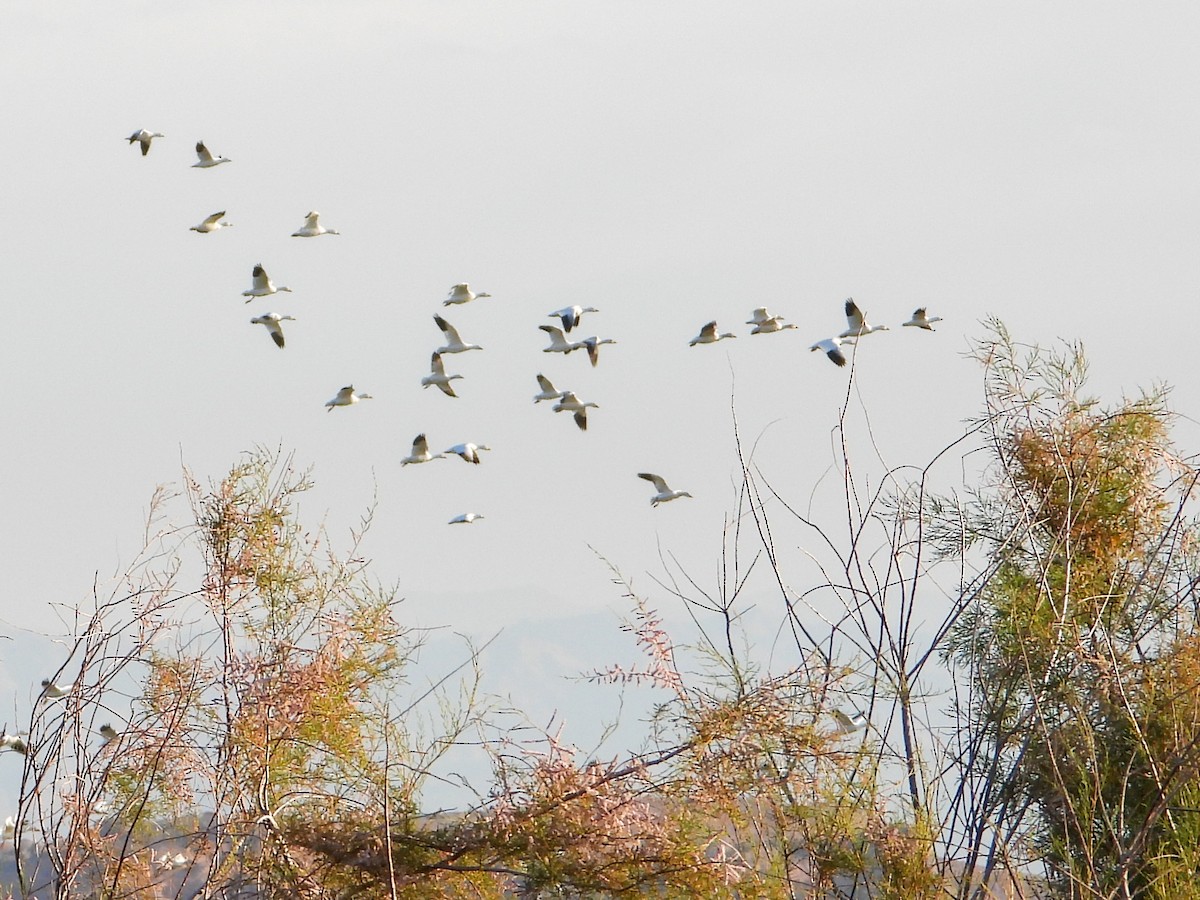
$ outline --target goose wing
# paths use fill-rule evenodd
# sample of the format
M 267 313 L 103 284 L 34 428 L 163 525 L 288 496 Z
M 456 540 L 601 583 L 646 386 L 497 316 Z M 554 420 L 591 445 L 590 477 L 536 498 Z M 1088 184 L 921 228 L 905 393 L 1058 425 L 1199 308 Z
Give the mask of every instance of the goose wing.
M 202 225 L 207 226 L 211 226 L 218 222 L 226 213 L 226 211 L 220 211 L 207 217 L 203 220 Z
M 552 383 L 543 374 L 539 374 L 535 377 L 543 393 L 550 394 L 558 393 Z
M 415 457 L 421 457 L 428 454 L 428 446 L 425 433 L 421 433 L 415 438 L 412 445 L 412 455 Z
M 659 493 L 669 493 L 670 489 L 664 479 L 658 475 L 650 473 L 638 473 L 639 478 L 652 482 Z
M 851 297 L 845 300 L 844 309 L 847 320 L 849 326 L 849 330 L 856 331 L 861 330 L 864 326 L 864 318 L 863 314 Z
M 431 372 L 436 375 L 441 376 L 445 375 L 444 365 L 440 353 L 434 352 L 431 357 Z
M 213 162 L 213 157 L 211 153 L 206 147 L 203 141 L 199 141 L 195 146 L 195 150 L 201 162 Z
M 434 320 L 444 335 L 448 343 L 452 345 L 462 344 L 460 336 L 456 328 L 439 315 L 434 315 Z

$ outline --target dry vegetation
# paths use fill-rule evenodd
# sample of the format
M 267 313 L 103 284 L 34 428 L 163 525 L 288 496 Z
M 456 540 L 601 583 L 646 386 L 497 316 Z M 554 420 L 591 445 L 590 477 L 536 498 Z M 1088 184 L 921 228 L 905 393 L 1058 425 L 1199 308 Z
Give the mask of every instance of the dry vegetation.
M 979 354 L 986 374 L 986 412 L 931 465 L 860 476 L 848 448 L 849 389 L 838 433 L 845 520 L 813 522 L 741 453 L 744 477 L 739 506 L 730 517 L 719 583 L 709 590 L 668 563 L 666 593 L 693 616 L 695 632 L 678 644 L 648 601 L 629 592 L 630 630 L 641 658 L 593 672 L 595 682 L 652 684 L 662 692 L 646 751 L 610 761 L 581 760 L 559 734 L 496 736 L 472 658 L 431 696 L 404 683 L 418 642 L 397 617 L 394 593 L 372 582 L 354 544 L 340 555 L 296 520 L 293 501 L 308 479 L 275 453 L 254 452 L 215 485 L 187 479 L 188 528 L 160 527 L 159 513 L 178 498 L 157 497 L 144 555 L 119 591 L 79 614 L 69 671 L 79 673 L 67 697 L 39 702 L 30 721 L 16 844 L 44 846 L 36 857 L 17 852 L 25 896 L 341 898 L 560 897 L 959 897 L 1175 898 L 1192 896 L 1200 852 L 1200 645 L 1196 627 L 1196 527 L 1187 509 L 1198 471 L 1170 446 L 1170 418 L 1160 392 L 1106 407 L 1085 396 L 1083 354 L 1019 347 L 997 322 Z M 422 805 L 422 788 L 450 747 L 483 734 L 495 777 L 476 808 L 434 817 Z M 742 641 L 743 591 L 753 570 L 771 572 L 790 668 L 775 670 Z M 939 497 L 926 488 L 936 474 L 982 444 L 992 459 L 981 484 Z M 804 547 L 816 580 L 797 587 L 779 561 L 777 546 Z M 831 714 L 859 706 L 870 726 L 843 728 Z M 119 720 L 119 736 L 97 748 L 96 727 Z M 131 693 L 129 721 L 112 712 Z

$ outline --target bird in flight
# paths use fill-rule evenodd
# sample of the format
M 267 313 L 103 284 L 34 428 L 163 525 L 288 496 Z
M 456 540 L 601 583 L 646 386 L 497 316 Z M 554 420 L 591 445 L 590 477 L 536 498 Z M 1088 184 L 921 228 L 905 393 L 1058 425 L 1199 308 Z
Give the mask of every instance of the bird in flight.
M 444 306 L 465 304 L 479 298 L 491 297 L 490 293 L 480 292 L 478 293 L 471 291 L 468 283 L 460 283 L 452 286 L 448 296 L 443 302 Z
M 199 141 L 195 146 L 195 150 L 198 157 L 198 162 L 191 167 L 205 168 L 209 168 L 232 161 L 222 156 L 216 156 L 215 158 L 205 145 L 203 141 Z
M 932 323 L 943 321 L 941 317 L 928 317 L 926 307 L 916 308 L 909 321 L 902 323 L 902 327 L 915 327 L 930 331 L 936 331 L 932 327 Z
M 889 330 L 886 325 L 870 326 L 866 321 L 864 315 L 852 298 L 847 298 L 844 304 L 844 309 L 848 325 L 847 329 L 837 336 L 840 338 L 859 337 L 875 332 Z
M 342 406 L 349 406 L 357 403 L 362 400 L 373 399 L 371 395 L 363 393 L 356 392 L 352 384 L 341 388 L 335 397 L 326 402 L 327 411 L 331 412 L 335 407 Z
M 300 227 L 297 231 L 293 232 L 291 236 L 298 237 L 314 237 L 326 234 L 339 235 L 339 231 L 322 226 L 319 222 L 320 213 L 316 211 L 311 211 L 306 215 L 304 225 Z
M 401 460 L 401 466 L 412 464 L 421 464 L 436 459 L 441 459 L 445 458 L 445 453 L 432 454 L 430 453 L 425 433 L 417 435 L 413 442 L 411 454 Z
M 136 142 L 140 144 L 142 156 L 146 156 L 149 153 L 153 139 L 165 137 L 165 135 L 161 133 L 149 131 L 145 129 L 139 129 L 127 138 L 130 145 Z
M 285 286 L 276 286 L 266 272 L 260 262 L 252 269 L 252 287 L 248 290 L 242 292 L 242 296 L 250 298 L 244 302 L 250 303 L 254 298 L 266 296 L 279 292 L 291 292 L 292 288 Z
M 710 344 L 726 338 L 736 338 L 735 334 L 731 332 L 719 333 L 717 329 L 717 321 L 713 320 L 704 325 L 700 331 L 700 333 L 689 342 L 689 346 L 694 346 L 698 344 Z
M 295 321 L 294 317 L 273 312 L 269 312 L 250 320 L 251 324 L 259 324 L 265 326 L 275 344 L 281 349 L 285 347 L 285 340 L 281 324 L 282 320 L 290 320 Z
M 690 493 L 684 491 L 672 490 L 661 476 L 649 473 L 638 473 L 638 477 L 652 482 L 657 492 L 651 499 L 651 507 L 683 497 L 693 497 Z
M 836 337 L 823 339 L 815 343 L 810 348 L 810 352 L 819 350 L 825 353 L 830 360 L 841 368 L 846 365 L 847 360 L 841 349 L 843 346 L 855 344 L 853 338 Z
M 222 228 L 231 227 L 233 223 L 219 221 L 226 215 L 225 211 L 221 211 L 210 215 L 197 225 L 191 227 L 188 229 L 201 233 L 208 233 L 216 231 Z

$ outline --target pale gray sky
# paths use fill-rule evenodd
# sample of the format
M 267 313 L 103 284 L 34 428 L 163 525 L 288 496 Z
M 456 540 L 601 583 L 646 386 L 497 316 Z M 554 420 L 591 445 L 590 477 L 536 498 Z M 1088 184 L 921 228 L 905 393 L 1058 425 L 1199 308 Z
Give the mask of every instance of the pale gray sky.
M 645 573 L 661 573 L 660 547 L 701 580 L 712 580 L 738 477 L 730 414 L 732 392 L 745 439 L 760 437 L 756 462 L 782 493 L 804 505 L 833 460 L 830 436 L 847 377 L 807 346 L 844 328 L 840 303 L 852 294 L 873 320 L 896 326 L 921 304 L 946 319 L 936 334 L 897 332 L 867 338 L 858 360 L 857 385 L 887 463 L 924 463 L 981 407 L 980 369 L 963 355 L 984 316 L 998 314 L 1022 340 L 1082 339 L 1089 348 L 1099 389 L 1111 394 L 1161 380 L 1175 384 L 1174 406 L 1188 416 L 1198 407 L 1192 334 L 1199 296 L 1196 257 L 1200 9 L 1191 3 L 569 3 L 76 3 L 8 4 L 1 34 L 4 324 L 0 362 L 8 386 L 0 525 L 6 618 L 14 635 L 57 630 L 48 604 L 86 602 L 97 570 L 103 579 L 133 559 L 151 489 L 179 479 L 181 463 L 216 478 L 253 445 L 280 446 L 316 471 L 302 514 L 341 540 L 379 489 L 376 523 L 365 545 L 380 581 L 398 583 L 412 621 L 484 635 L 501 626 L 545 637 L 611 610 L 615 648 L 622 601 L 599 552 L 669 610 Z M 447 358 L 461 399 L 419 388 L 440 335 L 430 318 L 458 280 L 494 295 L 446 314 L 483 351 Z M 600 307 L 581 332 L 616 338 L 593 370 L 582 356 L 543 355 L 545 313 L 573 302 Z M 614 661 L 557 653 L 549 643 L 525 684 L 505 660 L 504 688 L 536 709 L 545 679 Z M 585 434 L 532 399 L 537 371 L 599 405 Z M 436 451 L 468 439 L 494 448 L 479 468 L 453 459 L 401 470 L 399 461 L 422 430 Z M 0 706 L 23 714 L 41 672 L 15 671 L 0 645 Z M 655 471 L 696 496 L 652 510 L 642 470 Z M 743 322 L 763 303 L 801 329 L 752 339 Z M 257 261 L 295 293 L 242 304 Z M 269 309 L 295 316 L 282 353 L 249 318 Z M 776 533 L 800 590 L 808 534 Z M 343 235 L 313 240 L 289 238 L 310 208 Z M 327 415 L 322 403 L 349 382 L 377 399 Z M 740 338 L 690 349 L 686 342 L 712 317 Z M 234 162 L 211 170 L 190 169 L 197 138 Z M 121 140 L 140 127 L 165 132 L 146 159 Z M 200 236 L 187 228 L 222 208 L 235 228 Z M 818 487 L 813 506 L 836 518 L 836 479 Z M 473 509 L 486 520 L 450 529 L 449 517 Z M 565 717 L 587 721 L 593 695 Z

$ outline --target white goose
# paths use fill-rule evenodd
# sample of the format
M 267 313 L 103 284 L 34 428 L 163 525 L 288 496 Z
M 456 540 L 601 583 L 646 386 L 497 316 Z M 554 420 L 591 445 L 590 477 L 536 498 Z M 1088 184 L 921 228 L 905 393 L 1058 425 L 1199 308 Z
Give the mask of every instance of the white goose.
M 770 317 L 759 322 L 751 329 L 751 335 L 756 334 L 766 334 L 779 332 L 783 330 L 794 329 L 799 327 L 794 324 L 784 324 L 782 317 L 777 316 L 775 317 Z
M 22 737 L 18 735 L 10 734 L 5 731 L 0 736 L 0 752 L 10 751 L 23 755 L 27 753 L 28 748 L 26 740 Z
M 867 721 L 866 715 L 862 711 L 854 710 L 853 715 L 848 714 L 840 709 L 835 709 L 830 712 L 832 716 L 838 724 L 836 734 L 848 734 L 857 731 L 866 727 Z
M 574 421 L 580 430 L 587 431 L 587 408 L 599 408 L 599 405 L 593 402 L 582 402 L 572 391 L 564 391 L 561 395 L 561 400 L 552 407 L 553 412 L 569 411 L 574 413 Z
M 573 328 L 579 324 L 583 314 L 588 313 L 596 313 L 600 311 L 596 308 L 591 306 L 584 307 L 579 305 L 574 305 L 549 313 L 549 317 L 554 317 L 558 318 L 562 321 L 564 330 L 569 333 Z
M 250 303 L 254 298 L 266 296 L 279 292 L 291 292 L 292 288 L 285 286 L 276 286 L 266 272 L 260 262 L 252 269 L 252 287 L 248 290 L 242 292 L 242 296 L 250 298 L 244 302 Z
M 902 327 L 915 327 L 931 331 L 936 331 L 932 327 L 932 323 L 943 321 L 941 317 L 928 317 L 926 307 L 916 308 L 909 321 L 902 323 Z
M 847 361 L 846 356 L 842 353 L 841 347 L 854 344 L 854 339 L 841 337 L 823 339 L 810 346 L 810 352 L 819 350 L 825 353 L 829 359 L 839 367 L 845 366 Z
M 49 679 L 43 679 L 41 682 L 41 696 L 50 699 L 58 699 L 68 696 L 74 685 L 69 685 L 64 688 L 54 683 Z
M 586 346 L 584 341 L 567 341 L 563 332 L 558 326 L 543 325 L 538 328 L 548 334 L 551 342 L 549 347 L 544 348 L 542 352 L 558 352 L 566 354 Z
M 564 392 L 557 390 L 551 382 L 543 374 L 538 374 L 536 378 L 540 388 L 540 392 L 533 397 L 535 404 L 545 400 L 558 400 Z
M 726 338 L 736 338 L 735 334 L 731 332 L 719 333 L 717 329 L 717 321 L 713 320 L 703 326 L 699 334 L 689 342 L 689 346 L 694 346 L 698 344 L 710 344 Z
M 295 237 L 314 237 L 326 234 L 338 235 L 340 232 L 334 229 L 330 229 L 320 225 L 319 220 L 320 213 L 316 211 L 310 211 L 305 218 L 305 224 L 291 235 Z
M 864 315 L 852 298 L 847 298 L 844 304 L 844 309 L 848 324 L 848 328 L 838 336 L 839 338 L 860 337 L 874 332 L 888 330 L 887 325 L 870 326 L 866 321 Z
M 471 512 L 458 515 L 451 519 L 447 524 L 471 524 L 477 520 L 484 518 L 482 514 Z
M 490 451 L 490 447 L 467 442 L 458 444 L 442 452 L 449 454 L 455 454 L 462 458 L 466 462 L 478 465 L 481 461 L 478 451 Z
M 582 340 L 581 344 L 586 350 L 591 364 L 594 368 L 598 363 L 599 346 L 606 344 L 615 344 L 618 342 L 614 339 L 608 338 L 601 339 L 594 336 Z
M 424 377 L 421 382 L 423 387 L 436 386 L 445 394 L 453 398 L 457 397 L 450 383 L 452 380 L 464 378 L 460 374 L 446 375 L 440 352 L 434 352 L 431 357 L 431 374 Z
M 421 433 L 413 441 L 411 454 L 401 460 L 401 466 L 412 464 L 419 464 L 428 462 L 434 459 L 445 459 L 445 453 L 430 454 L 428 445 L 425 434 Z
M 778 316 L 772 316 L 768 311 L 766 307 L 759 307 L 752 311 L 752 318 L 745 323 L 754 325 L 759 324 L 770 319 L 781 319 L 784 317 Z
M 265 326 L 275 344 L 281 349 L 285 347 L 285 340 L 281 324 L 285 320 L 295 321 L 294 317 L 273 312 L 269 312 L 250 320 L 251 324 L 259 324 Z
M 140 129 L 127 138 L 128 143 L 131 145 L 136 142 L 140 144 L 142 156 L 146 156 L 150 150 L 152 139 L 166 137 L 161 133 L 149 131 L 145 129 Z
M 222 228 L 232 227 L 232 223 L 220 221 L 225 215 L 226 211 L 220 211 L 207 217 L 199 224 L 188 228 L 199 233 L 210 233 L 221 229 Z
M 464 304 L 479 298 L 491 297 L 490 293 L 480 292 L 478 293 L 471 291 L 468 283 L 461 283 L 452 285 L 448 296 L 443 302 L 444 306 Z
M 481 345 L 463 342 L 456 328 L 439 315 L 434 315 L 434 320 L 446 339 L 446 345 L 438 348 L 437 353 L 442 354 L 464 352 L 475 349 L 483 349 Z
M 649 473 L 638 473 L 639 478 L 650 481 L 654 484 L 657 492 L 651 499 L 651 507 L 683 497 L 693 497 L 690 493 L 684 491 L 672 490 L 661 476 Z
M 357 403 L 362 400 L 373 399 L 371 395 L 363 393 L 356 392 L 352 384 L 341 388 L 335 397 L 326 402 L 327 411 L 331 412 L 335 407 L 344 406 L 349 406 Z
M 232 161 L 228 158 L 221 156 L 214 157 L 212 153 L 207 149 L 203 141 L 199 141 L 194 147 L 198 157 L 198 162 L 191 167 L 208 168 Z

